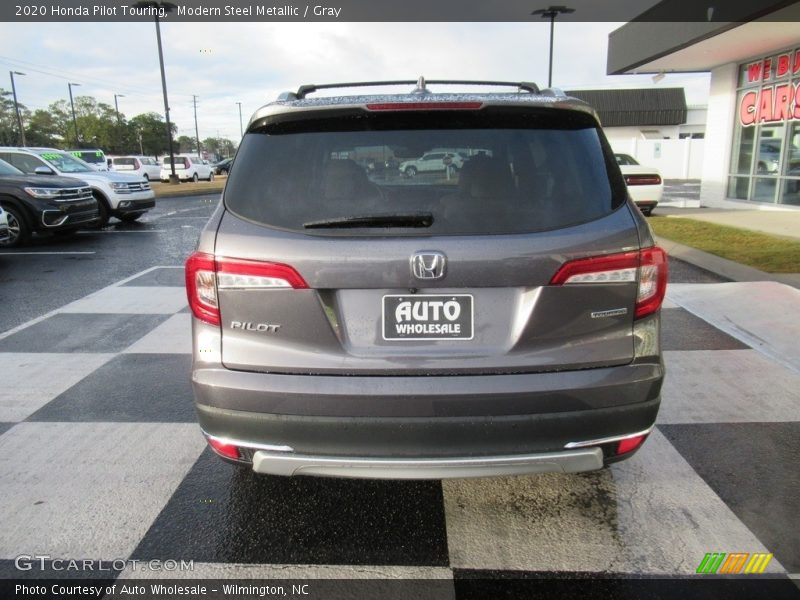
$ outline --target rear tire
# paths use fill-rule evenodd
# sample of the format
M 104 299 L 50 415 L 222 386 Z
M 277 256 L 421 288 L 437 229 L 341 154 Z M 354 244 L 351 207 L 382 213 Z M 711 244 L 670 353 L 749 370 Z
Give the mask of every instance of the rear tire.
M 16 247 L 25 244 L 29 239 L 31 234 L 31 230 L 27 223 L 25 217 L 19 209 L 10 205 L 4 205 L 3 207 L 7 214 L 9 237 L 5 242 L 0 242 L 0 246 L 5 247 Z

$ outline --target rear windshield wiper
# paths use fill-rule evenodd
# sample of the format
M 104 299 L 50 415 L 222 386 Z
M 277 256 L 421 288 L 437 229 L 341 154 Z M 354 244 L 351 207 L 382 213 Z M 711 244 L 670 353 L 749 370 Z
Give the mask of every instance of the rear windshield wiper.
M 304 223 L 303 227 L 307 229 L 337 228 L 402 227 L 410 227 L 419 228 L 431 226 L 434 219 L 432 213 L 411 213 L 409 214 L 385 214 L 341 217 Z

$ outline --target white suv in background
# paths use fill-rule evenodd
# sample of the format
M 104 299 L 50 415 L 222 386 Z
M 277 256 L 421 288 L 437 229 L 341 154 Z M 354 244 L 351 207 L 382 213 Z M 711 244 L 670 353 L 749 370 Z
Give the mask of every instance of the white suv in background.
M 175 155 L 175 173 L 181 181 L 196 181 L 203 179 L 210 181 L 214 180 L 213 168 L 205 161 L 196 156 L 182 155 Z M 170 176 L 172 171 L 169 157 L 165 157 L 162 162 L 160 174 L 160 179 L 165 182 L 169 181 Z
M 111 215 L 125 222 L 134 221 L 155 206 L 155 195 L 148 182 L 142 177 L 106 171 L 97 171 L 88 164 L 68 152 L 50 148 L 10 147 L 0 147 L 0 158 L 16 167 L 25 173 L 45 175 L 55 174 L 79 179 L 89 184 L 95 197 L 98 201 L 101 226 L 108 222 Z
M 135 175 L 143 177 L 149 181 L 156 181 L 160 178 L 161 166 L 156 159 L 148 156 L 132 156 L 116 156 L 108 157 L 109 170 Z

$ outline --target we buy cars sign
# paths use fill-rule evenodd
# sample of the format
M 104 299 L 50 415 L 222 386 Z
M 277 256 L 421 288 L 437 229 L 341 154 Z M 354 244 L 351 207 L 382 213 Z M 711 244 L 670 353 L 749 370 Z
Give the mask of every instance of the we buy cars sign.
M 750 126 L 759 123 L 768 123 L 800 119 L 800 82 L 793 84 L 788 81 L 780 83 L 776 80 L 785 79 L 800 72 L 800 48 L 795 51 L 764 59 L 747 65 L 747 83 L 755 83 L 777 81 L 774 85 L 767 85 L 758 89 L 745 92 L 740 100 L 739 115 L 742 126 Z

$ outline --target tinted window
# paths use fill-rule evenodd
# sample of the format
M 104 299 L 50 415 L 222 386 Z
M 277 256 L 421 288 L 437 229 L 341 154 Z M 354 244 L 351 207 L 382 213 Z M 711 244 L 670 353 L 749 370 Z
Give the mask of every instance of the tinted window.
M 620 165 L 637 165 L 639 164 L 634 158 L 629 155 L 625 154 L 615 154 L 616 161 Z
M 18 169 L 3 160 L 0 160 L 0 176 L 7 176 L 22 175 L 23 173 Z
M 114 161 L 114 165 L 119 166 L 127 166 L 137 168 L 136 159 L 132 158 L 115 158 Z
M 101 164 L 105 162 L 105 157 L 103 152 L 99 151 L 70 151 L 70 154 L 88 163 Z
M 0 157 L 24 173 L 33 174 L 37 167 L 47 166 L 44 162 L 34 156 L 18 153 L 1 153 Z
M 301 123 L 282 123 L 245 135 L 225 192 L 225 206 L 241 217 L 270 226 L 322 234 L 342 232 L 307 228 L 308 223 L 362 216 L 431 214 L 432 222 L 422 228 L 397 227 L 346 229 L 346 234 L 442 234 L 521 233 L 562 227 L 602 217 L 625 201 L 624 185 L 618 175 L 608 180 L 613 158 L 595 122 L 587 115 L 563 110 L 564 116 L 555 116 L 553 111 L 532 115 L 529 109 L 523 114 L 454 116 L 397 114 L 365 115 L 352 119 L 308 120 Z M 410 177 L 403 164 L 430 157 L 437 148 L 459 148 L 461 167 L 419 172 Z

